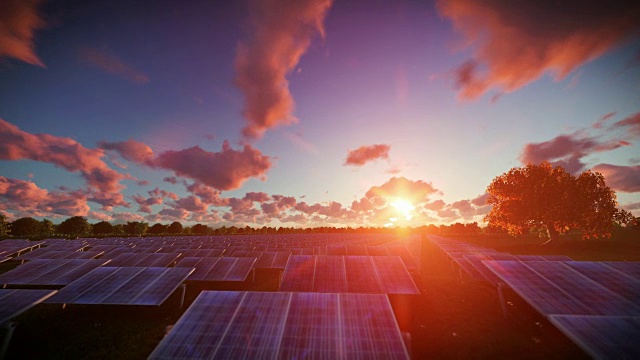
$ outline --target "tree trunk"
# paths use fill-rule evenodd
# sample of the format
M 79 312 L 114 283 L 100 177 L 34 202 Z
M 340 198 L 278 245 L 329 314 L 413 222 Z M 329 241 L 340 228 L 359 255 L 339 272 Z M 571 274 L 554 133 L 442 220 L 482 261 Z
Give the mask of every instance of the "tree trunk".
M 542 245 L 548 245 L 555 244 L 559 242 L 559 232 L 554 228 L 553 224 L 545 224 L 546 227 L 548 239 L 546 242 L 542 243 Z

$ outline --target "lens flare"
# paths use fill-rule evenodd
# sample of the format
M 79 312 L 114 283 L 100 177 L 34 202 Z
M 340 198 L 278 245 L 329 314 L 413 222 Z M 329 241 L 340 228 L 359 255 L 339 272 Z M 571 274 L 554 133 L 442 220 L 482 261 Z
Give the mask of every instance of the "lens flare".
M 411 220 L 413 216 L 412 212 L 415 208 L 415 206 L 408 201 L 407 201 L 403 199 L 398 199 L 390 203 L 390 205 L 397 209 L 400 214 L 407 220 Z

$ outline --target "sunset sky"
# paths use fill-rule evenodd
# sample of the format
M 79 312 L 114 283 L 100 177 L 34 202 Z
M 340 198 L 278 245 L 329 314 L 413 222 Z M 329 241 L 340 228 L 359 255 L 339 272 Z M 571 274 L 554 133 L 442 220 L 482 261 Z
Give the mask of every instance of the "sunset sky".
M 479 221 L 489 211 L 484 194 L 490 180 L 514 167 L 549 160 L 576 174 L 588 169 L 601 172 L 618 196 L 619 205 L 640 217 L 640 3 L 636 1 L 558 1 L 466 0 L 416 1 L 391 0 L 107 1 L 39 1 L 7 0 L 0 2 L 0 208 L 11 220 L 26 216 L 60 221 L 74 215 L 86 216 L 93 223 L 104 219 L 118 224 L 127 221 L 205 223 L 214 226 L 363 226 L 443 224 Z

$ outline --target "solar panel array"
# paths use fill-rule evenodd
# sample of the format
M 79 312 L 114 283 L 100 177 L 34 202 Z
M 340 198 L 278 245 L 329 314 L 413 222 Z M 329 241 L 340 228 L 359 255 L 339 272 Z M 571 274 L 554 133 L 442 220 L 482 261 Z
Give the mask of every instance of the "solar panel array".
M 418 290 L 400 257 L 396 256 L 336 256 L 291 255 L 280 284 L 279 291 L 347 293 L 420 294 Z
M 291 359 L 314 358 L 360 358 L 409 359 L 408 354 L 388 299 L 383 295 L 367 294 L 240 292 L 216 292 L 206 291 L 201 293 L 195 301 L 151 354 L 149 359 L 267 359 L 284 358 Z
M 9 285 L 30 285 L 53 286 L 63 286 L 72 282 L 92 270 L 108 262 L 110 260 L 98 259 L 74 259 L 70 260 L 60 259 L 35 259 L 19 266 L 14 269 L 0 275 L 0 284 Z
M 7 260 L 26 251 L 29 251 L 42 245 L 42 241 L 35 241 L 37 242 L 21 239 L 7 239 L 0 241 L 0 262 Z
M 161 305 L 185 280 L 193 272 L 192 268 L 137 267 L 116 267 L 106 266 L 97 268 L 61 289 L 58 293 L 45 302 L 49 303 L 82 304 L 121 305 Z
M 185 257 L 175 266 L 180 267 L 184 267 L 195 268 L 195 271 L 188 278 L 189 281 L 200 281 L 204 282 L 215 281 L 245 281 L 249 275 L 257 258 L 241 257 L 215 257 L 211 258 Z
M 24 254 L 14 258 L 13 260 L 21 261 L 39 259 L 93 259 L 98 257 L 104 253 L 103 251 L 69 251 L 46 248 L 40 248 Z
M 25 289 L 0 289 L 0 325 L 3 324 L 53 295 L 57 291 L 55 290 Z

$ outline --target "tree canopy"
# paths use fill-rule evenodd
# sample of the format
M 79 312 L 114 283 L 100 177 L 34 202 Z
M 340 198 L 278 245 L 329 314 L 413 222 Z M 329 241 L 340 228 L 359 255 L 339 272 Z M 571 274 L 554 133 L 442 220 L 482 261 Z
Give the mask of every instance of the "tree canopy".
M 31 217 L 24 217 L 16 220 L 11 223 L 11 234 L 16 237 L 33 237 L 39 235 L 41 226 L 41 223 L 37 220 Z
M 572 230 L 579 230 L 584 237 L 600 237 L 609 235 L 614 223 L 627 223 L 633 219 L 630 213 L 616 208 L 617 203 L 615 192 L 605 184 L 603 176 L 598 172 L 586 171 L 576 177 L 568 173 L 563 167 L 553 166 L 546 161 L 539 165 L 529 164 L 523 167 L 513 169 L 495 178 L 487 188 L 488 198 L 486 203 L 492 205 L 491 211 L 485 218 L 489 225 L 504 228 L 511 234 L 521 234 L 526 230 L 537 227 L 545 227 L 550 241 L 556 240 L 559 234 Z
M 183 227 L 181 223 L 176 221 L 172 223 L 171 223 L 167 229 L 167 232 L 171 234 L 179 234 L 183 232 Z
M 9 230 L 8 226 L 7 219 L 6 215 L 4 213 L 0 213 L 0 237 L 4 237 L 8 235 L 9 234 Z
M 67 219 L 61 223 L 58 227 L 59 232 L 63 234 L 67 235 L 71 237 L 80 237 L 87 234 L 92 230 L 91 226 L 85 218 L 81 216 L 74 216 Z

